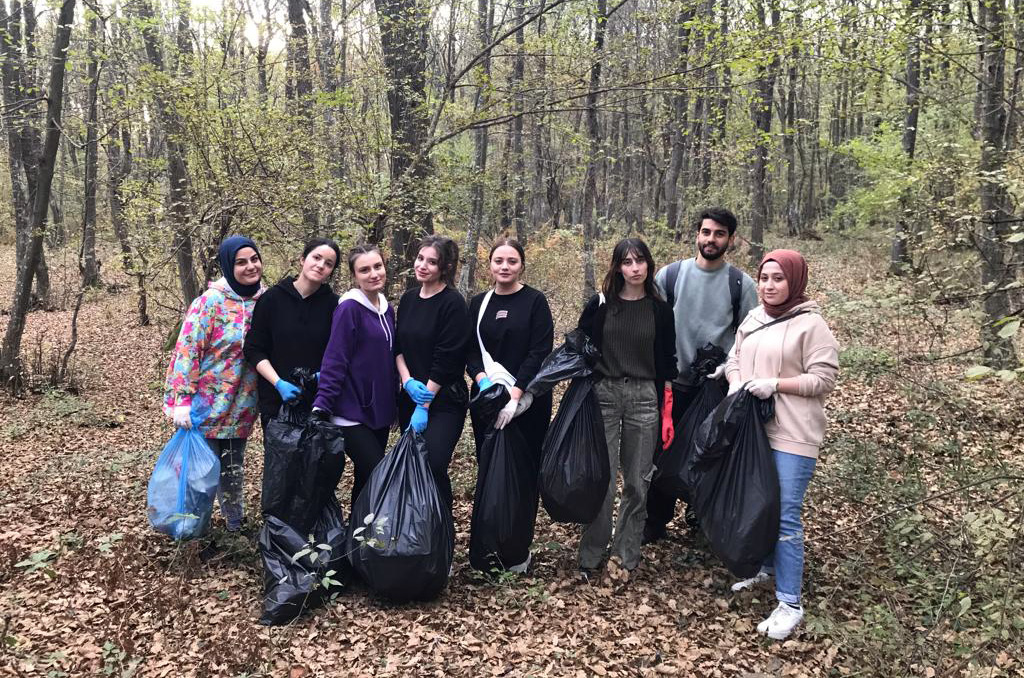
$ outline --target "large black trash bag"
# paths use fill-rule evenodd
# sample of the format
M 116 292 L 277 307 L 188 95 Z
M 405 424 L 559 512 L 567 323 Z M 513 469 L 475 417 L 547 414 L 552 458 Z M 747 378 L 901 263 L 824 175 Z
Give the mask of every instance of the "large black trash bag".
M 565 334 L 565 342 L 545 358 L 536 375 L 525 390 L 534 396 L 542 395 L 552 390 L 557 383 L 570 379 L 591 376 L 594 367 L 600 358 L 600 353 L 590 338 L 582 330 L 576 329 Z
M 699 426 L 725 397 L 726 391 L 722 381 L 708 378 L 726 358 L 725 352 L 713 344 L 709 343 L 697 351 L 690 373 L 696 376 L 695 387 L 697 391 L 692 400 L 675 425 L 675 437 L 669 448 L 658 453 L 655 458 L 656 471 L 652 482 L 660 491 L 670 496 L 683 499 L 689 502 L 691 482 L 689 464 Z
M 352 573 L 347 552 L 347 533 L 342 510 L 336 499 L 332 498 L 323 509 L 310 534 L 299 532 L 274 516 L 267 517 L 259 536 L 259 546 L 264 568 L 264 611 L 260 619 L 262 625 L 276 625 L 288 623 L 306 611 L 320 605 L 349 582 Z
M 478 472 L 471 523 L 469 558 L 471 566 L 484 572 L 499 571 L 526 561 L 533 541 L 538 502 L 537 464 L 520 429 L 517 419 L 500 431 L 493 427 L 497 414 L 510 398 L 503 385 L 495 385 L 478 394 L 470 405 L 478 422 L 486 428 L 477 452 Z
M 423 437 L 410 429 L 403 434 L 395 446 L 376 467 L 357 499 L 353 508 L 349 549 L 354 569 L 377 595 L 397 602 L 434 599 L 446 585 L 454 554 L 454 529 L 451 511 L 441 497 L 427 461 L 426 443 Z
M 589 524 L 595 519 L 604 501 L 611 479 L 611 471 L 602 415 L 591 377 L 573 379 L 564 395 L 542 445 L 543 453 L 540 472 L 540 493 L 545 509 L 555 522 Z
M 277 517 L 303 532 L 307 532 L 318 518 L 326 503 L 332 499 L 345 467 L 345 445 L 343 428 L 327 421 L 310 418 L 303 429 L 299 439 L 297 449 L 288 473 L 293 482 L 293 491 L 283 510 Z
M 287 504 L 296 491 L 297 474 L 299 470 L 292 462 L 310 414 L 317 390 L 316 371 L 305 368 L 295 368 L 288 376 L 289 381 L 301 389 L 301 395 L 293 401 L 282 404 L 277 415 L 270 420 L 264 432 L 264 466 L 261 499 L 261 507 L 264 514 L 282 517 L 287 509 Z
M 734 575 L 743 579 L 758 573 L 764 559 L 774 550 L 778 537 L 780 518 L 779 483 L 771 447 L 763 423 L 774 416 L 774 399 L 761 400 L 741 389 L 723 401 L 700 427 L 691 461 L 692 481 L 692 505 L 713 551 Z

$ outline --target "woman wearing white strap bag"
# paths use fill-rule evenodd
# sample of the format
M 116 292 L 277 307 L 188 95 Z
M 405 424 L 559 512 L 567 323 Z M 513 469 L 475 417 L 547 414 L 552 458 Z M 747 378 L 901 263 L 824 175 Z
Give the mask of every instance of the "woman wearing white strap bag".
M 525 252 L 520 243 L 510 238 L 500 238 L 492 247 L 489 254 L 489 268 L 495 283 L 494 288 L 473 298 L 470 305 L 470 316 L 475 326 L 475 332 L 469 343 L 467 371 L 474 383 L 473 395 L 495 384 L 503 384 L 512 398 L 498 416 L 495 426 L 500 429 L 515 421 L 539 467 L 541 448 L 551 417 L 552 397 L 549 393 L 534 400 L 524 391 L 553 347 L 553 320 L 547 300 L 543 293 L 523 283 L 520 279 L 525 267 Z M 478 448 L 485 432 L 483 424 L 471 417 Z M 525 571 L 529 561 L 524 562 L 507 568 L 513 571 Z

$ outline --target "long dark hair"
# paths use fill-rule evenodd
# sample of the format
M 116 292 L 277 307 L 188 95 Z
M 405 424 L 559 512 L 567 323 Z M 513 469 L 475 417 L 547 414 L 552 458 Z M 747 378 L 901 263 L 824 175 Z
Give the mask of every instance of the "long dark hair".
M 324 237 L 315 237 L 307 242 L 302 252 L 301 259 L 305 259 L 313 250 L 321 246 L 326 246 L 330 248 L 334 251 L 336 257 L 334 267 L 331 271 L 330 278 L 334 274 L 341 262 L 341 253 L 338 244 L 332 239 Z
M 647 261 L 648 273 L 644 283 L 645 295 L 654 299 L 663 300 L 654 282 L 655 272 L 655 263 L 651 253 L 645 242 L 639 238 L 626 238 L 619 241 L 614 247 L 610 265 L 602 285 L 602 289 L 607 303 L 614 303 L 619 301 L 619 295 L 625 285 L 624 277 L 621 272 L 622 261 L 629 255 L 638 256 Z
M 437 253 L 441 281 L 450 287 L 455 287 L 455 275 L 459 258 L 459 247 L 452 239 L 442 236 L 431 234 L 420 239 L 417 248 L 417 253 L 425 247 L 433 247 Z

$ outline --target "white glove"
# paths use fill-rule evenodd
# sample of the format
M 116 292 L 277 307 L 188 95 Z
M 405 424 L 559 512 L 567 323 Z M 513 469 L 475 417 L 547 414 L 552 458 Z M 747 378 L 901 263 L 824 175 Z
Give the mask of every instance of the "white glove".
M 709 375 L 709 379 L 715 380 L 720 378 L 724 376 L 727 363 L 723 362 Z
M 495 428 L 499 430 L 503 429 L 515 417 L 518 405 L 520 401 L 518 399 L 510 398 L 509 402 L 504 406 L 497 416 L 495 424 Z
M 531 393 L 525 392 L 518 402 L 518 404 L 513 417 L 518 417 L 531 406 L 534 398 Z
M 747 382 L 745 389 L 754 396 L 762 400 L 771 397 L 777 390 L 778 382 L 778 378 L 767 378 L 763 379 L 755 379 Z
M 179 428 L 191 429 L 192 425 L 191 418 L 191 407 L 187 405 L 174 406 L 173 410 L 172 419 L 175 426 Z

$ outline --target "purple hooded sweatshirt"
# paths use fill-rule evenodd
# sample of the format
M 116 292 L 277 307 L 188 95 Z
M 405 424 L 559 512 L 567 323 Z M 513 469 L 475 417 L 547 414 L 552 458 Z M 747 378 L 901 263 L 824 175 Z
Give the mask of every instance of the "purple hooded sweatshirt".
M 352 289 L 343 296 L 334 312 L 330 337 L 322 360 L 317 396 L 313 405 L 330 413 L 336 423 L 343 425 L 363 424 L 372 429 L 390 427 L 396 419 L 396 400 L 398 388 L 398 378 L 392 349 L 395 327 L 394 312 L 383 295 L 379 296 L 380 308 L 375 308 L 360 290 Z

